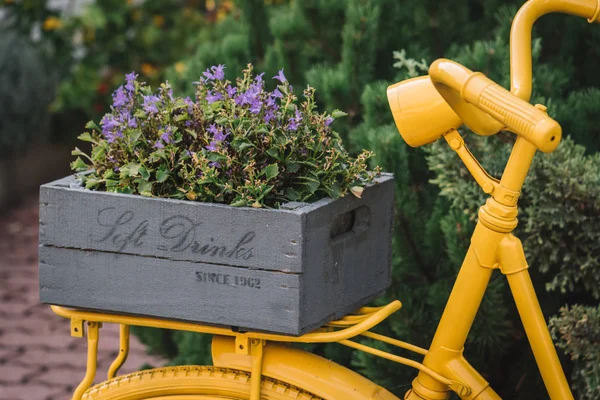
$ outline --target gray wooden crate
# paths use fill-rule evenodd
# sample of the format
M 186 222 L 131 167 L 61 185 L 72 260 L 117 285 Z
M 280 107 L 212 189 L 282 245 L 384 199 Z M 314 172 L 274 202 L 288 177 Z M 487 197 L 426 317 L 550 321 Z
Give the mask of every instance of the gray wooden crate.
M 226 205 L 153 198 L 86 190 L 71 176 L 42 186 L 40 190 L 40 300 L 45 303 L 122 313 L 160 317 L 296 335 L 302 334 L 358 308 L 382 293 L 391 281 L 391 234 L 393 210 L 393 176 L 384 173 L 374 184 L 368 186 L 360 199 L 350 195 L 335 200 L 323 199 L 314 203 L 290 203 L 277 210 L 231 207 Z

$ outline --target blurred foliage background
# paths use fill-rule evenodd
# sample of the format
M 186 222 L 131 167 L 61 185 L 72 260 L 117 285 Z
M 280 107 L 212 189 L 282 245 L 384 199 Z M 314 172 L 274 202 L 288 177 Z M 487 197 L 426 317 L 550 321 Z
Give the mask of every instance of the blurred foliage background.
M 282 67 L 291 83 L 299 88 L 311 83 L 323 110 L 343 109 L 350 116 L 335 123 L 350 151 L 373 150 L 378 155 L 373 162 L 396 175 L 396 208 L 394 237 L 393 284 L 379 304 L 398 298 L 405 307 L 379 327 L 379 331 L 422 346 L 428 346 L 467 248 L 477 210 L 485 198 L 455 154 L 441 141 L 425 148 L 411 149 L 399 137 L 387 105 L 386 86 L 405 78 L 426 74 L 428 64 L 440 56 L 454 59 L 509 87 L 508 37 L 512 18 L 523 0 L 396 1 L 392 0 L 273 0 L 203 1 L 199 0 L 73 1 L 59 8 L 50 1 L 4 1 L 0 16 L 0 150 L 4 156 L 41 141 L 71 141 L 83 128 L 83 120 L 97 119 L 108 110 L 112 91 L 124 81 L 124 74 L 135 70 L 154 87 L 166 78 L 180 95 L 193 94 L 193 83 L 209 65 L 226 64 L 227 78 L 234 79 L 248 62 L 271 77 Z M 540 300 L 578 399 L 600 399 L 600 118 L 599 29 L 576 17 L 555 15 L 544 17 L 534 28 L 534 102 L 546 104 L 550 114 L 560 122 L 567 137 L 554 154 L 538 154 L 521 196 L 518 235 L 522 238 Z M 464 353 L 504 398 L 536 399 L 545 392 L 505 280 L 498 274 L 493 278 Z M 312 346 L 312 350 L 354 369 L 402 396 L 415 374 L 413 370 L 335 345 Z M 166 355 L 173 364 L 210 363 L 209 337 L 196 334 L 137 328 L 136 332 L 152 351 Z M 494 176 L 500 177 L 514 138 L 504 133 L 486 139 L 463 131 L 471 150 Z

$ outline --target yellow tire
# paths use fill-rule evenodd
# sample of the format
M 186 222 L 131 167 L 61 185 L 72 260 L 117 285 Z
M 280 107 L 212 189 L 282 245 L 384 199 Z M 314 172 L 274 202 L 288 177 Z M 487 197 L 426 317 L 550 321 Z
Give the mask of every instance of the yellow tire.
M 85 392 L 82 400 L 221 400 L 225 399 L 236 400 L 248 400 L 250 396 L 250 374 L 244 371 L 208 366 L 179 366 L 160 368 L 137 372 L 117 377 L 94 386 Z M 263 377 L 261 385 L 261 400 L 323 400 L 308 392 L 283 382 Z

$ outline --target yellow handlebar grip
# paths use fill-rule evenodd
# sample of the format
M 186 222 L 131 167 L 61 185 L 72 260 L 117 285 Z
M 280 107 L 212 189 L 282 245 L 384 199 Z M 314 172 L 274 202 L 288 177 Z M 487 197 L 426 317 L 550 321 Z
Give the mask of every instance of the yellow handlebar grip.
M 501 122 L 510 130 L 522 136 L 543 152 L 551 152 L 556 149 L 561 139 L 562 130 L 559 124 L 542 110 L 519 98 L 480 73 L 476 72 L 469 77 L 462 87 L 461 94 L 464 99 Z

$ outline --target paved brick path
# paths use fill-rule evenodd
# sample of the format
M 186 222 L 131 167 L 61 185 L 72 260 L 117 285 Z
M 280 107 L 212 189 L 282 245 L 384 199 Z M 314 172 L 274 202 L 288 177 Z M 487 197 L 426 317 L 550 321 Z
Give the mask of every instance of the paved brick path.
M 38 225 L 37 198 L 31 198 L 26 204 L 0 218 L 0 400 L 70 400 L 72 392 L 84 376 L 86 361 L 86 338 L 71 338 L 69 321 L 54 314 L 48 306 L 39 303 L 37 260 Z M 117 355 L 119 341 L 117 325 L 106 324 L 100 330 L 97 382 L 105 379 L 108 367 Z M 133 372 L 145 363 L 157 366 L 164 364 L 163 360 L 145 354 L 144 347 L 132 336 L 130 354 L 120 373 Z

